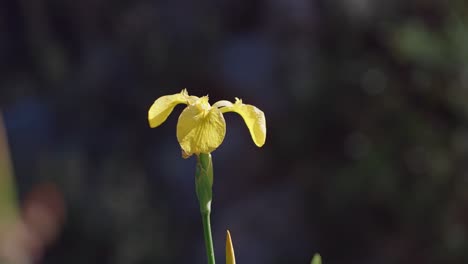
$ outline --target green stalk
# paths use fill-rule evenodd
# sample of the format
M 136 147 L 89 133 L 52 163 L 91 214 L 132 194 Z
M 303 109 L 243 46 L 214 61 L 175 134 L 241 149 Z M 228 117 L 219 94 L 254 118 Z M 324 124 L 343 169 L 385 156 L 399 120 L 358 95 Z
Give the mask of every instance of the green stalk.
M 215 264 L 215 259 L 210 220 L 211 208 L 212 196 L 213 174 L 212 160 L 210 154 L 205 154 L 201 153 L 201 154 L 197 156 L 196 177 L 196 191 L 199 202 L 203 225 L 204 231 L 204 235 L 208 264 Z
M 210 220 L 210 213 L 202 213 L 202 218 L 204 231 L 204 235 L 206 251 L 207 256 L 209 264 L 215 264 L 215 259 L 213 242 L 212 237 L 211 227 Z

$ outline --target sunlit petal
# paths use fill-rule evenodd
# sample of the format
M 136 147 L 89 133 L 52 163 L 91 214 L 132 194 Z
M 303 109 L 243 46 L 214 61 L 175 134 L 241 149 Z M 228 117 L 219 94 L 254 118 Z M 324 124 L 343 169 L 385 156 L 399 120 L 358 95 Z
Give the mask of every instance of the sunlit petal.
M 188 106 L 181 114 L 177 126 L 177 138 L 185 155 L 183 156 L 187 157 L 193 154 L 206 153 L 210 153 L 216 149 L 222 142 L 225 136 L 226 130 L 225 120 L 221 112 L 218 108 L 214 108 L 209 105 L 206 97 L 203 97 L 195 103 Z
M 229 101 L 225 100 L 221 100 L 219 101 L 214 104 L 213 103 L 213 107 L 219 108 L 224 107 L 229 107 L 233 105 L 233 103 Z
M 189 96 L 185 88 L 184 90 L 177 94 L 163 96 L 158 98 L 153 104 L 150 108 L 148 112 L 148 119 L 150 127 L 154 128 L 162 124 L 168 117 L 173 110 L 176 105 L 181 104 L 188 104 L 197 99 L 197 97 L 193 96 Z
M 259 109 L 252 105 L 245 104 L 244 105 L 240 99 L 236 98 L 236 102 L 230 106 L 221 107 L 220 109 L 222 113 L 231 112 L 235 112 L 241 115 L 247 126 L 250 132 L 252 138 L 255 144 L 259 147 L 263 146 L 265 142 L 266 138 L 266 121 L 264 113 Z

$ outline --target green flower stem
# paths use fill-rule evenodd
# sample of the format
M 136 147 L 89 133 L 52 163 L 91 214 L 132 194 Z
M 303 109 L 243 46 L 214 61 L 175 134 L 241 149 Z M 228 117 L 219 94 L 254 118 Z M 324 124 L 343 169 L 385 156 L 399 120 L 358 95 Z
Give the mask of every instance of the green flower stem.
M 212 237 L 211 227 L 210 218 L 210 213 L 202 213 L 202 218 L 204 231 L 204 235 L 206 251 L 207 256 L 209 264 L 215 264 L 215 259 L 213 242 Z
M 196 175 L 196 192 L 200 207 L 200 212 L 201 212 L 204 231 L 204 235 L 206 251 L 208 260 L 208 264 L 215 264 L 215 259 L 210 220 L 211 208 L 212 196 L 213 174 L 212 159 L 210 154 L 204 154 L 202 153 L 197 156 Z

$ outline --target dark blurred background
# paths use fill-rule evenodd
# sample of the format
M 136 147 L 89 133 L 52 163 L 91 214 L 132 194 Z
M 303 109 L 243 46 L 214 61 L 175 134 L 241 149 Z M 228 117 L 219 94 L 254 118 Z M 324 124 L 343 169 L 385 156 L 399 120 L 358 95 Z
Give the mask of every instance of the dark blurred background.
M 21 201 L 39 184 L 54 183 L 63 196 L 66 209 L 65 221 L 58 238 L 38 263 L 133 263 L 206 263 L 202 227 L 194 189 L 195 159 L 183 160 L 175 135 L 177 118 L 183 108 L 179 106 L 160 128 L 149 129 L 146 111 L 158 96 L 177 93 L 183 88 L 198 96 L 209 94 L 211 102 L 239 97 L 263 110 L 267 118 L 268 136 L 264 148 L 256 149 L 241 118 L 235 114 L 226 114 L 227 135 L 222 146 L 213 153 L 215 169 L 214 198 L 212 220 L 218 262 L 223 263 L 225 229 L 230 228 L 239 264 L 308 263 L 314 252 L 321 252 L 326 264 L 349 263 L 468 263 L 468 5 L 465 1 L 413 0 L 253 0 L 247 1 L 129 0 L 1 0 L 0 8 L 0 101 L 9 138 Z

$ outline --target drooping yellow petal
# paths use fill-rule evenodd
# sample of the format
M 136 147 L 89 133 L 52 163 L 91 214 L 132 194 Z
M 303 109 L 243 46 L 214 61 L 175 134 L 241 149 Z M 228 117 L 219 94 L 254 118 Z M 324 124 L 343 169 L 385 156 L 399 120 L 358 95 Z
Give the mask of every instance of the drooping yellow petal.
M 189 96 L 187 90 L 183 89 L 180 93 L 176 94 L 163 96 L 158 98 L 153 104 L 150 108 L 148 112 L 148 119 L 150 127 L 154 128 L 162 124 L 168 117 L 173 110 L 176 105 L 181 104 L 188 104 L 199 98 L 193 96 Z
M 216 149 L 221 144 L 224 139 L 226 131 L 226 127 L 224 118 L 221 112 L 218 108 L 214 108 L 209 105 L 207 97 L 203 97 L 183 110 L 179 118 L 177 126 L 177 137 L 182 149 L 184 153 L 184 157 L 187 157 L 193 154 L 210 153 Z
M 252 138 L 255 144 L 259 147 L 263 146 L 265 142 L 266 138 L 266 121 L 264 113 L 259 109 L 252 105 L 243 104 L 241 99 L 236 98 L 236 102 L 234 104 L 228 105 L 223 101 L 223 104 L 217 104 L 224 107 L 222 107 L 220 109 L 222 113 L 231 112 L 235 112 L 241 115 L 247 126 L 250 132 Z
M 227 231 L 226 242 L 226 264 L 236 264 L 235 255 L 233 246 L 230 233 L 228 229 Z

